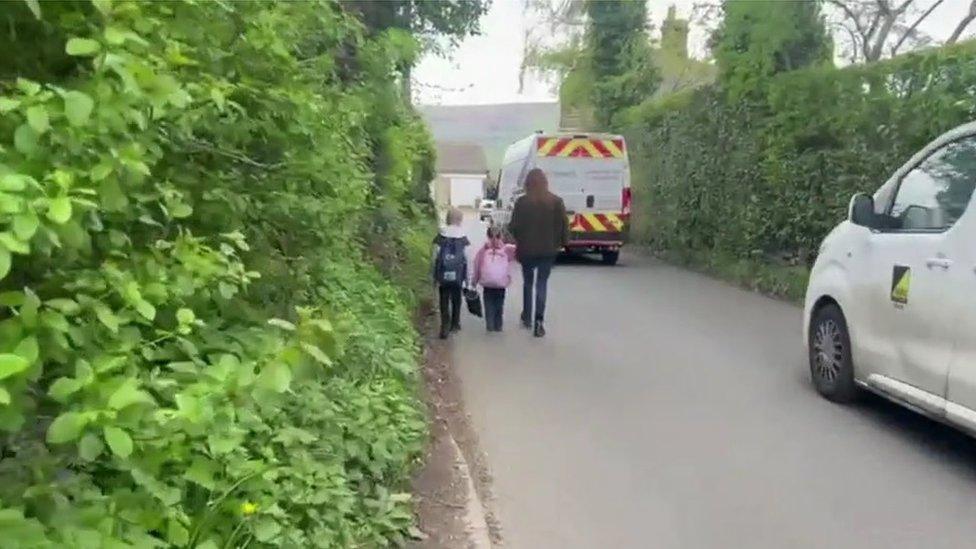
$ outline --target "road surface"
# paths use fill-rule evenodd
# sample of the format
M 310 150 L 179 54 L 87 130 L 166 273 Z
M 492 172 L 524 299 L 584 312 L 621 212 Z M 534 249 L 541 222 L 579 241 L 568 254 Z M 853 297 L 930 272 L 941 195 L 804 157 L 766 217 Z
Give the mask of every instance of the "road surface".
M 816 396 L 808 381 L 800 340 L 801 312 L 795 307 L 740 290 L 702 276 L 639 257 L 625 256 L 618 268 L 580 261 L 557 267 L 551 280 L 547 339 L 536 340 L 517 326 L 521 286 L 514 282 L 506 302 L 506 333 L 486 334 L 480 320 L 466 315 L 463 332 L 451 343 L 468 410 L 494 478 L 495 509 L 507 547 L 516 549 L 625 548 L 960 548 L 976 546 L 976 443 L 959 433 L 872 397 L 854 407 L 836 406 Z

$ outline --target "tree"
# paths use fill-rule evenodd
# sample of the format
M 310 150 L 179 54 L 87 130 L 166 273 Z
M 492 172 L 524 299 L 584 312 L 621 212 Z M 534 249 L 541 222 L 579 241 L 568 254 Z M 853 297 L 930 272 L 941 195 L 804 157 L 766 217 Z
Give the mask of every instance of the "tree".
M 942 0 L 827 0 L 832 9 L 832 26 L 845 37 L 844 57 L 853 62 L 870 62 L 935 43 L 934 39 L 919 29 L 920 24 L 932 15 L 935 10 L 948 2 Z M 959 22 L 951 36 L 946 40 L 947 44 L 956 42 L 969 24 L 976 18 L 976 1 L 972 1 L 968 11 Z
M 946 41 L 946 44 L 951 44 L 957 42 L 963 32 L 974 19 L 976 19 L 976 0 L 972 0 L 967 13 L 958 24 L 953 32 Z
M 725 89 L 735 95 L 746 93 L 757 88 L 772 75 L 812 65 L 831 61 L 833 45 L 821 14 L 819 1 L 803 2 L 743 2 L 728 0 L 724 3 L 724 19 L 712 37 L 712 44 L 719 67 L 719 76 Z
M 440 0 L 436 1 L 414 0 L 343 0 L 342 5 L 359 16 L 368 29 L 376 33 L 395 28 L 408 31 L 420 41 L 423 48 L 442 54 L 445 48 L 441 41 L 446 39 L 448 47 L 455 47 L 463 38 L 480 33 L 480 19 L 488 10 L 491 0 Z M 400 67 L 402 75 L 402 92 L 406 99 L 410 99 L 410 66 Z
M 422 0 L 386 0 L 382 1 L 362 0 L 346 0 L 341 3 L 347 8 L 357 13 L 369 30 L 382 31 L 395 27 L 410 31 L 426 42 L 425 46 L 438 48 L 437 39 L 446 38 L 450 46 L 456 46 L 460 40 L 480 32 L 479 22 L 490 6 L 490 0 L 439 0 L 435 2 Z
M 556 74 L 555 84 L 557 88 L 567 75 L 579 66 L 583 58 L 583 34 L 585 27 L 586 2 L 582 0 L 524 0 L 523 12 L 525 20 L 534 23 L 528 25 L 524 33 L 523 55 L 518 78 L 518 92 L 523 93 L 525 78 L 529 72 L 534 70 L 546 75 Z
M 592 78 L 591 101 L 597 123 L 606 128 L 611 127 L 614 115 L 654 94 L 659 82 L 659 76 L 651 60 L 648 30 L 648 14 L 645 0 L 622 0 L 618 2 L 604 2 L 597 0 L 589 0 L 586 5 L 588 20 L 586 31 L 586 44 Z

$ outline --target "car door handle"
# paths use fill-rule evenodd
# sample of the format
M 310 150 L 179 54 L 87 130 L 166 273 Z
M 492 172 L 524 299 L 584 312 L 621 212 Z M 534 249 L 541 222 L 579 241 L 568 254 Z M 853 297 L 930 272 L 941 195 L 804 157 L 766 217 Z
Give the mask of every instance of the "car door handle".
M 939 268 L 943 270 L 946 270 L 950 268 L 952 264 L 952 261 L 946 258 L 937 257 L 935 258 L 930 258 L 926 260 L 926 266 L 931 269 L 935 268 Z

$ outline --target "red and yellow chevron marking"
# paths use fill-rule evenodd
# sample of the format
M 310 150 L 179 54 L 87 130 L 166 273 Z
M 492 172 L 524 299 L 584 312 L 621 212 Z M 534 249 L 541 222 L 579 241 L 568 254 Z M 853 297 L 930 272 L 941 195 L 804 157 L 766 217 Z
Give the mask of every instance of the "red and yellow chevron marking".
M 579 213 L 569 216 L 570 228 L 571 232 L 621 232 L 624 228 L 625 224 L 627 220 L 627 216 L 619 213 Z
M 606 139 L 539 137 L 537 142 L 538 148 L 538 156 L 547 157 L 572 157 L 601 158 L 624 158 L 625 145 L 623 139 Z

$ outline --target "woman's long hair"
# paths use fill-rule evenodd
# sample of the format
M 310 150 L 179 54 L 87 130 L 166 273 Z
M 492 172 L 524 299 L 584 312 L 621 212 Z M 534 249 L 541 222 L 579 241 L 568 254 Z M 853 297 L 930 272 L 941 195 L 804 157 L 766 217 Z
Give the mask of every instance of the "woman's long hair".
M 533 168 L 528 173 L 526 177 L 525 188 L 526 186 L 526 195 L 535 199 L 540 199 L 548 194 L 548 180 L 542 169 L 538 168 Z

